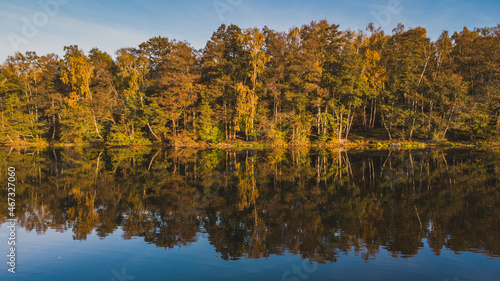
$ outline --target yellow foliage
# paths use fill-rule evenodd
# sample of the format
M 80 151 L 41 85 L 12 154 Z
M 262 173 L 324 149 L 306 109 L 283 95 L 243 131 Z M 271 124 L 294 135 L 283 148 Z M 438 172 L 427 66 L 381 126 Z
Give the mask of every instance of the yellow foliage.
M 85 56 L 81 50 L 75 51 L 76 47 L 77 46 L 67 47 L 67 52 L 65 56 L 65 62 L 64 60 L 65 67 L 62 68 L 61 73 L 61 81 L 71 89 L 67 100 L 72 107 L 79 98 L 90 98 L 92 101 L 92 96 L 90 86 L 94 73 L 94 68 L 87 56 Z

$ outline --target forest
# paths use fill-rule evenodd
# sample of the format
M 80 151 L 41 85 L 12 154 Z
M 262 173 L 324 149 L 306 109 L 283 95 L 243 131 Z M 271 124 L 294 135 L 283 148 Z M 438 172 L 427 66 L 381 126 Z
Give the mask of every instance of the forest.
M 18 53 L 8 57 L 0 68 L 1 144 L 8 145 L 45 143 L 52 144 L 90 143 L 113 145 L 140 145 L 163 144 L 176 147 L 206 144 L 255 142 L 277 145 L 344 144 L 357 135 L 373 135 L 382 140 L 419 140 L 440 142 L 449 139 L 466 142 L 481 141 L 498 142 L 500 127 L 500 27 L 467 29 L 452 33 L 445 31 L 433 42 L 424 27 L 406 28 L 400 23 L 390 35 L 370 23 L 365 31 L 340 30 L 339 26 L 322 20 L 280 32 L 267 28 L 241 28 L 235 25 L 220 25 L 202 50 L 196 50 L 187 42 L 159 36 L 152 38 L 135 48 L 121 48 L 111 55 L 95 47 L 86 53 L 76 45 L 65 46 L 63 58 L 53 54 L 39 55 L 34 52 Z

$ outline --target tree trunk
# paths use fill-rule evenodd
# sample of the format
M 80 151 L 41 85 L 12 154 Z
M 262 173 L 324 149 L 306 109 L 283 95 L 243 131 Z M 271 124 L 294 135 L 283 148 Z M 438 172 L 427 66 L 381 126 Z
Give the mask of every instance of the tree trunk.
M 366 111 L 366 101 L 367 103 L 366 99 L 364 102 L 363 100 L 363 127 L 366 131 L 367 128 L 367 124 Z
M 339 129 L 338 136 L 338 143 L 341 143 L 342 139 L 343 123 L 343 113 L 341 108 L 340 117 Z
M 53 114 L 52 117 L 53 132 L 52 133 L 52 140 L 56 139 L 55 138 L 56 130 L 56 121 L 55 114 Z
M 409 140 L 411 141 L 413 132 L 414 131 L 414 127 L 416 118 L 414 117 L 413 116 L 412 124 L 409 136 Z
M 327 121 L 326 119 L 323 123 L 323 134 L 326 135 L 327 131 Z M 325 106 L 325 115 L 329 114 L 328 113 L 328 106 Z
M 234 123 L 234 121 L 232 125 L 233 129 L 233 140 L 236 140 L 236 127 Z
M 373 129 L 375 121 L 376 111 L 376 107 L 374 99 L 372 99 L 371 103 L 370 118 L 369 130 Z
M 277 103 L 275 99 L 274 101 L 274 123 L 278 122 L 277 121 Z
M 389 128 L 388 128 L 386 123 L 385 120 L 383 113 L 381 116 L 382 116 L 382 121 L 383 125 L 385 128 L 388 134 L 389 138 L 389 140 L 392 140 L 392 138 Z
M 98 137 L 102 140 L 103 140 L 103 137 L 101 136 L 99 131 L 97 122 L 94 110 L 92 108 L 93 120 L 95 129 Z
M 193 130 L 195 134 L 197 134 L 196 121 L 196 111 L 197 110 L 193 109 Z
M 225 138 L 227 142 L 228 139 L 228 130 L 227 113 L 227 107 L 225 102 L 224 104 L 224 116 L 225 132 Z M 230 135 L 230 132 L 229 133 Z
M 318 113 L 317 120 L 317 132 L 319 138 L 321 127 L 321 108 L 319 105 L 317 108 Z
M 149 129 L 152 134 L 156 139 L 158 142 L 161 142 L 161 138 L 160 138 L 155 134 L 150 125 L 150 123 L 147 123 L 147 125 Z
M 349 133 L 351 129 L 352 123 L 354 118 L 354 114 L 352 114 L 352 106 L 353 105 L 349 104 L 349 113 L 347 117 L 347 125 L 345 129 L 346 131 L 345 136 L 345 140 L 347 140 Z
M 431 123 L 433 111 L 433 103 L 431 100 L 430 105 L 429 117 L 428 124 L 428 133 L 427 138 L 429 138 L 429 132 L 431 132 Z
M 56 139 L 55 138 L 56 128 L 56 118 L 55 114 L 52 114 L 52 126 L 53 124 L 52 140 Z M 55 105 L 54 106 L 54 101 L 52 98 L 52 109 L 54 109 Z
M 349 122 L 348 125 L 346 132 L 345 139 L 347 140 L 349 134 L 352 127 L 353 122 L 354 118 L 354 114 L 353 114 L 348 121 Z
M 447 126 L 444 131 L 443 134 L 443 139 L 444 139 L 449 128 L 449 126 Z

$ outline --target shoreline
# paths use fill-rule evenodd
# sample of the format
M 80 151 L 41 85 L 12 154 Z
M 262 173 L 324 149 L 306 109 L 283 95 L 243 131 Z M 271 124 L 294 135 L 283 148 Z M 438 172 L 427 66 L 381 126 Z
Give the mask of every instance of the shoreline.
M 370 149 L 414 149 L 437 148 L 461 148 L 500 149 L 500 143 L 495 141 L 460 142 L 444 141 L 415 140 L 411 141 L 405 140 L 385 140 L 372 139 L 363 141 L 355 140 L 348 140 L 341 143 L 336 142 L 314 143 L 295 143 L 275 144 L 263 142 L 250 142 L 240 141 L 213 143 L 204 143 L 198 142 L 187 145 L 173 145 L 165 143 L 137 144 L 127 145 L 129 144 L 113 144 L 102 142 L 76 143 L 44 142 L 33 142 L 1 143 L 0 147 L 7 148 L 39 148 L 39 149 L 72 147 L 103 148 L 144 148 L 153 147 L 157 148 L 186 149 L 283 149 L 306 148 L 317 148 L 322 149 L 326 148 L 355 149 L 365 148 Z

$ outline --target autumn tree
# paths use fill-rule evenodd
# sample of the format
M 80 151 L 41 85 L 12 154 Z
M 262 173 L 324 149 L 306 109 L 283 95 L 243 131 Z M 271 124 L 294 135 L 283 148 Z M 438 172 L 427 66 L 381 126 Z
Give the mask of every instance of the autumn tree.
M 251 83 L 238 82 L 236 86 L 237 100 L 236 104 L 237 118 L 236 123 L 244 126 L 246 140 L 248 141 L 249 134 L 255 136 L 254 125 L 255 115 L 257 111 L 258 100 L 259 96 L 257 92 L 262 92 L 262 75 L 268 58 L 264 49 L 265 43 L 265 36 L 258 28 L 255 28 L 246 30 L 237 38 L 245 53 L 245 63 L 247 67 L 246 73 Z
M 367 35 L 361 51 L 363 58 L 364 70 L 362 74 L 366 84 L 365 92 L 363 96 L 362 125 L 364 129 L 373 129 L 377 121 L 377 109 L 380 102 L 380 98 L 384 89 L 384 84 L 387 80 L 387 71 L 382 59 L 382 52 L 384 49 L 384 45 L 388 38 L 381 29 L 382 28 L 375 29 L 373 23 L 370 23 L 367 28 L 368 33 Z
M 182 129 L 184 133 L 191 133 L 191 139 L 195 139 L 196 123 L 196 117 L 197 113 L 194 106 L 198 102 L 199 94 L 199 88 L 197 85 L 199 78 L 199 73 L 198 62 L 194 49 L 184 42 L 173 41 L 171 44 L 171 50 L 164 59 L 164 63 L 160 69 L 160 75 L 158 83 L 159 92 L 156 101 L 157 103 L 165 113 L 167 118 L 172 122 L 172 134 L 175 138 Z
M 91 89 L 92 80 L 94 77 L 94 67 L 91 61 L 77 45 L 64 47 L 65 53 L 64 58 L 61 64 L 61 79 L 66 87 L 66 94 L 64 98 L 67 105 L 63 111 L 62 124 L 64 127 L 61 136 L 63 140 L 72 141 L 77 141 L 81 139 L 88 141 L 92 141 L 97 139 L 104 140 L 101 131 L 102 127 L 98 123 L 96 112 L 97 105 L 93 97 L 93 93 Z
M 426 112 L 427 102 L 424 90 L 424 86 L 427 82 L 427 77 L 434 52 L 434 48 L 424 28 L 419 27 L 405 31 L 404 26 L 400 24 L 394 31 L 394 33 L 387 43 L 388 45 L 384 52 L 384 58 L 388 74 L 387 88 L 388 90 L 387 94 L 383 99 L 383 103 L 381 107 L 382 122 L 388 133 L 390 138 L 396 134 L 401 138 L 406 139 L 411 139 L 415 131 L 421 127 L 426 119 Z
M 492 28 L 488 28 L 478 29 L 471 31 L 465 27 L 461 33 L 456 32 L 452 37 L 455 42 L 453 52 L 458 69 L 458 73 L 470 86 L 468 93 L 471 101 L 469 105 L 470 114 L 468 118 L 466 127 L 470 134 L 471 138 L 479 137 L 484 138 L 498 133 L 499 123 L 499 92 L 498 87 L 500 79 L 500 74 L 498 66 L 500 61 L 498 49 L 500 40 L 499 37 L 499 26 Z
M 119 109 L 120 104 L 118 92 L 116 88 L 116 83 L 115 79 L 117 67 L 115 63 L 109 54 L 94 47 L 89 53 L 89 58 L 94 70 L 94 73 L 91 85 L 91 90 L 93 93 L 93 103 L 96 121 L 102 128 L 103 138 L 108 139 L 111 133 L 112 127 L 116 125 L 116 121 L 114 115 Z
M 286 52 L 287 36 L 285 32 L 277 32 L 264 26 L 263 32 L 266 37 L 265 49 L 268 60 L 264 69 L 263 78 L 262 101 L 267 103 L 267 107 L 270 113 L 269 120 L 261 121 L 259 125 L 261 134 L 266 136 L 266 138 L 278 144 L 286 142 L 285 136 L 286 132 L 283 127 L 284 122 L 283 118 L 285 113 L 283 111 L 284 104 L 283 95 L 285 86 Z
M 115 141 L 124 142 L 133 142 L 140 141 L 143 137 L 141 129 L 149 123 L 143 115 L 145 102 L 146 78 L 149 72 L 149 63 L 148 59 L 144 54 L 133 48 L 118 49 L 116 61 L 119 97 L 119 101 L 120 106 L 115 114 L 116 124 L 113 128 L 113 137 Z M 152 130 L 149 125 L 152 134 L 156 135 Z M 158 135 L 156 139 L 160 140 Z
M 244 82 L 247 76 L 245 69 L 244 59 L 245 59 L 243 47 L 239 38 L 243 35 L 242 31 L 237 25 L 231 25 L 227 26 L 223 24 L 218 29 L 211 37 L 203 51 L 202 58 L 202 68 L 201 70 L 202 80 L 207 89 L 203 102 L 211 108 L 219 117 L 212 122 L 218 123 L 223 129 L 226 140 L 232 140 L 236 139 L 236 134 L 240 125 L 237 122 L 236 102 L 237 104 L 237 84 Z M 203 115 L 205 113 L 199 112 Z
M 435 44 L 435 58 L 432 63 L 431 76 L 429 80 L 428 99 L 429 106 L 428 113 L 428 128 L 424 130 L 427 134 L 432 133 L 432 138 L 439 140 L 445 138 L 449 129 L 462 129 L 459 124 L 466 118 L 467 95 L 467 84 L 460 75 L 454 73 L 455 65 L 452 52 L 454 44 L 447 31 L 444 31 Z
M 1 86 L 3 106 L 2 112 L 2 127 L 9 142 L 21 140 L 28 141 L 38 140 L 39 138 L 43 137 L 47 130 L 47 125 L 46 120 L 42 118 L 43 113 L 40 107 L 41 76 L 43 69 L 40 61 L 40 57 L 34 52 L 26 52 L 25 54 L 17 53 L 12 57 L 8 57 L 4 65 L 2 73 L 3 78 Z

